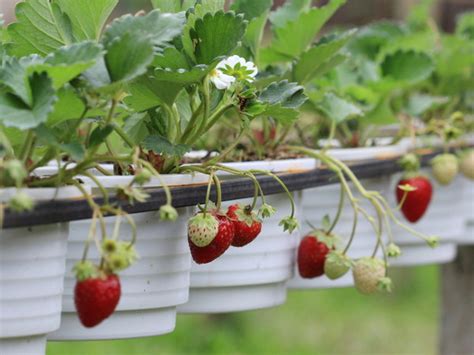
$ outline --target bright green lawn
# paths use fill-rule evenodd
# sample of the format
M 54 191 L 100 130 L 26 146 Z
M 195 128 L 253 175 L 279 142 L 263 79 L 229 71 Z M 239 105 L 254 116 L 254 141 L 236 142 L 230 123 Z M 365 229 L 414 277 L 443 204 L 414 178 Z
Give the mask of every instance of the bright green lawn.
M 179 316 L 175 333 L 165 336 L 122 341 L 94 342 L 49 343 L 47 355 L 79 355 L 194 354 L 387 354 L 435 354 L 437 342 L 438 304 L 438 272 L 436 267 L 425 267 L 393 271 L 396 289 L 392 295 L 362 296 L 352 289 L 291 292 L 285 305 L 278 308 L 223 316 Z

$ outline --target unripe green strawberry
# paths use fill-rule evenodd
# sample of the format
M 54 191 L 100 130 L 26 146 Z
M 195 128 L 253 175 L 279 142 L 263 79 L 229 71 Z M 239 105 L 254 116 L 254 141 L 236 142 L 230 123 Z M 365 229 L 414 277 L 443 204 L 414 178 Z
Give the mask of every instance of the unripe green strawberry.
M 460 162 L 460 170 L 464 176 L 472 180 L 474 180 L 474 150 L 469 150 L 461 155 Z
M 22 191 L 18 191 L 10 200 L 8 203 L 8 207 L 14 211 L 17 212 L 29 211 L 33 209 L 34 205 L 34 202 L 30 196 L 26 193 Z
M 149 182 L 151 179 L 153 175 L 148 169 L 139 169 L 135 174 L 135 182 L 139 185 L 143 185 Z
M 6 172 L 8 176 L 15 184 L 16 185 L 21 184 L 28 175 L 27 171 L 25 167 L 22 162 L 16 159 L 12 160 L 10 160 L 6 162 L 5 161 L 4 167 Z
M 393 243 L 389 243 L 386 249 L 387 251 L 387 255 L 390 257 L 397 257 L 401 255 L 401 251 L 400 247 Z
M 114 240 L 112 239 L 106 239 L 102 244 L 102 248 L 103 254 L 105 261 L 105 269 L 110 272 L 114 273 L 125 269 L 131 266 L 135 262 L 138 257 L 135 247 L 128 242 Z
M 172 206 L 168 204 L 160 207 L 159 213 L 160 217 L 160 220 L 165 221 L 176 221 L 176 220 L 178 217 L 178 213 L 176 209 Z
M 338 251 L 331 251 L 326 257 L 324 265 L 324 272 L 327 277 L 332 280 L 335 280 L 345 275 L 349 271 L 351 266 L 351 262 L 350 258 Z
M 432 165 L 432 173 L 437 182 L 442 185 L 446 185 L 450 184 L 459 172 L 459 165 L 458 160 L 456 156 L 452 154 L 441 154 L 434 158 L 431 163 Z
M 188 236 L 194 245 L 198 247 L 205 247 L 212 243 L 212 242 L 218 233 L 219 227 L 219 222 L 215 216 L 210 213 L 205 214 L 203 213 L 198 213 L 190 219 L 188 223 Z
M 358 291 L 363 294 L 371 294 L 376 293 L 379 289 L 379 282 L 384 279 L 386 270 L 385 265 L 383 261 L 377 258 L 368 257 L 364 257 L 356 261 L 353 267 L 353 275 L 355 286 Z

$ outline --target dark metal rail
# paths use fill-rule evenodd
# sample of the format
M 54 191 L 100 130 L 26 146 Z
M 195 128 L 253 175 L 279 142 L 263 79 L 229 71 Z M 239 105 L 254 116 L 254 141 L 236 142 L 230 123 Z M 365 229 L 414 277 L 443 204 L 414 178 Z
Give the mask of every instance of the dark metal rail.
M 5 211 L 3 228 L 27 227 L 62 222 L 86 219 L 91 218 L 92 212 L 86 200 L 57 200 L 41 202 L 36 205 L 34 210 L 27 212 L 19 213 L 8 210 Z M 297 173 L 290 173 L 278 174 L 291 192 L 319 186 L 334 184 L 337 180 L 334 173 L 324 168 Z M 351 165 L 352 170 L 358 178 L 374 178 L 389 175 L 398 172 L 400 168 L 397 163 L 398 158 L 369 161 Z M 173 206 L 177 208 L 196 205 L 204 202 L 207 188 L 207 184 L 202 185 L 171 188 L 173 199 Z M 112 197 L 110 203 L 119 205 L 130 214 L 157 210 L 167 201 L 164 191 L 160 188 L 151 190 L 147 190 L 150 197 L 145 203 L 136 203 L 132 205 Z M 222 182 L 222 197 L 224 201 L 252 197 L 254 193 L 254 185 L 250 179 L 239 178 Z M 265 195 L 281 193 L 283 189 L 271 176 L 257 176 Z M 422 156 L 422 164 L 426 165 L 436 154 L 429 153 Z M 99 204 L 103 203 L 103 199 L 98 197 L 94 200 Z M 210 196 L 215 197 L 214 188 Z

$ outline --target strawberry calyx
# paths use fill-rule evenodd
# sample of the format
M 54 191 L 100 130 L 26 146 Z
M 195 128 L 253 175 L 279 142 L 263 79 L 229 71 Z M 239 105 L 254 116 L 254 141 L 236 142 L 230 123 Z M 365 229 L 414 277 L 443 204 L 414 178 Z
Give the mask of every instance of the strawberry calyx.
M 393 243 L 389 243 L 386 249 L 387 255 L 387 256 L 392 257 L 397 257 L 401 255 L 401 251 L 400 247 Z
M 263 217 L 261 218 L 268 218 L 272 216 L 276 211 L 276 209 L 270 205 L 265 203 L 263 204 L 262 204 L 259 210 L 259 214 Z
M 332 233 L 330 233 L 322 229 L 316 229 L 307 235 L 316 238 L 319 242 L 324 243 L 329 249 L 334 250 L 336 249 L 339 242 L 339 237 Z
M 90 261 L 85 260 L 87 261 L 83 261 L 76 263 L 77 264 L 73 267 L 73 271 L 75 274 L 76 278 L 79 282 L 87 280 L 87 279 L 100 278 L 105 276 L 103 271 L 102 271 L 95 265 Z
M 112 239 L 105 239 L 102 243 L 102 253 L 104 260 L 104 268 L 107 272 L 114 273 L 125 269 L 132 265 L 137 259 L 138 255 L 134 246 L 130 242 L 120 241 Z
M 289 216 L 284 218 L 280 221 L 279 226 L 282 226 L 284 231 L 289 231 L 287 232 L 291 233 L 296 229 L 297 229 L 299 225 L 298 221 L 295 217 Z
M 420 168 L 420 161 L 416 154 L 412 153 L 409 153 L 404 156 L 398 161 L 400 166 L 402 167 L 405 172 L 418 172 Z
M 251 227 L 255 222 L 260 223 L 261 221 L 253 210 L 251 205 L 247 205 L 243 207 L 239 204 L 234 205 L 229 207 L 229 211 L 232 211 L 231 215 L 233 215 L 236 217 L 237 221 L 245 223 L 247 226 Z M 236 219 L 229 216 L 232 221 Z
M 379 279 L 377 283 L 377 287 L 378 291 L 382 292 L 386 292 L 390 293 L 391 292 L 393 287 L 393 283 L 391 279 L 388 277 L 383 277 Z

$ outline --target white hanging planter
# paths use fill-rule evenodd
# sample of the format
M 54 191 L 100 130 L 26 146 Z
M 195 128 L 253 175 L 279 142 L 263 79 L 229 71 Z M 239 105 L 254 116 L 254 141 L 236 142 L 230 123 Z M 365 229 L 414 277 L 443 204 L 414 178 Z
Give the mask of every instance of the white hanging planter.
M 465 228 L 464 232 L 458 239 L 458 243 L 465 245 L 470 245 L 474 244 L 474 181 L 468 179 L 461 176 L 458 180 L 461 184 L 463 192 L 464 213 L 465 217 Z
M 189 302 L 178 307 L 179 313 L 223 313 L 258 309 L 276 306 L 284 303 L 287 295 L 287 289 L 286 282 L 293 276 L 295 252 L 300 231 L 296 230 L 291 234 L 282 231 L 282 227 L 278 225 L 282 217 L 288 216 L 291 210 L 287 195 L 283 194 L 266 196 L 267 202 L 278 210 L 273 217 L 264 220 L 262 231 L 255 241 L 242 248 L 231 247 L 226 253 L 213 262 L 204 265 L 192 264 L 190 297 Z M 298 159 L 287 161 L 286 165 L 273 162 L 234 163 L 226 164 L 241 170 L 252 169 L 272 170 L 278 172 L 296 169 L 300 171 L 313 169 L 317 166 L 315 159 Z M 297 210 L 297 218 L 301 221 L 299 214 L 300 208 L 300 193 L 293 193 Z M 237 201 L 230 201 L 223 204 L 224 208 L 236 202 L 246 204 L 251 203 L 251 198 Z
M 459 238 L 464 235 L 465 227 L 465 215 L 463 200 L 463 191 L 459 177 L 448 186 L 441 186 L 431 179 L 433 186 L 433 195 L 432 200 L 425 215 L 416 224 L 411 224 L 404 219 L 400 212 L 396 213 L 397 217 L 403 222 L 410 226 L 417 231 L 429 236 L 436 236 L 440 237 L 440 243 L 438 247 L 434 248 L 429 247 L 424 241 L 417 237 L 410 234 L 403 229 L 397 226 L 393 226 L 393 235 L 395 243 L 401 247 L 402 251 L 402 255 L 397 258 L 391 259 L 391 265 L 396 266 L 406 266 L 447 263 L 451 261 L 456 257 L 457 249 L 456 243 Z M 390 195 L 391 199 L 391 205 L 396 207 L 395 193 L 397 184 L 400 178 L 400 174 L 393 177 L 392 186 Z M 429 170 L 425 169 L 424 173 L 428 174 Z
M 307 221 L 316 227 L 321 225 L 321 221 L 326 214 L 334 219 L 338 206 L 341 187 L 337 184 L 308 189 L 303 191 L 303 221 Z M 368 160 L 392 158 L 403 155 L 406 151 L 406 144 L 401 143 L 387 146 L 341 149 L 331 149 L 327 153 L 335 158 L 345 162 L 359 162 Z M 375 233 L 371 224 L 359 212 L 357 231 L 348 253 L 351 258 L 358 258 L 371 255 L 377 242 Z M 353 279 L 349 273 L 337 280 L 330 280 L 324 276 L 312 279 L 302 279 L 296 269 L 295 275 L 288 284 L 291 289 L 312 289 L 316 288 L 349 287 L 353 285 Z M 346 195 L 344 208 L 334 232 L 342 238 L 341 247 L 345 246 L 352 230 L 354 214 Z M 390 177 L 385 177 L 363 180 L 364 187 L 368 190 L 378 191 L 385 197 L 390 187 Z M 372 216 L 375 212 L 373 208 L 368 201 L 361 201 L 362 205 Z M 310 226 L 304 225 L 302 236 L 305 232 L 310 230 Z
M 60 326 L 61 304 L 61 297 L 63 289 L 68 231 L 68 223 L 58 223 L 49 225 L 9 229 L 1 229 L 0 234 L 0 354 L 4 355 L 19 354 L 44 354 L 46 343 L 46 334 L 55 331 Z M 23 190 L 36 201 L 56 199 L 73 199 L 80 198 L 83 194 L 75 187 L 63 187 L 58 189 L 54 188 L 32 188 Z M 0 199 L 3 203 L 15 194 L 16 189 L 0 189 Z
M 75 263 L 81 259 L 85 237 L 88 232 L 90 221 L 72 222 L 68 246 L 67 269 L 63 302 L 63 313 L 59 330 L 49 336 L 48 340 L 88 340 L 132 338 L 164 334 L 174 331 L 176 320 L 176 306 L 187 301 L 189 292 L 189 277 L 191 261 L 187 239 L 187 223 L 190 208 L 178 209 L 179 219 L 175 222 L 165 222 L 159 221 L 158 211 L 135 214 L 132 216 L 137 226 L 137 237 L 136 248 L 140 258 L 131 267 L 120 273 L 122 295 L 116 310 L 111 316 L 94 328 L 86 328 L 82 326 L 76 314 L 73 299 L 75 278 L 71 270 Z M 209 179 L 204 175 L 181 175 L 162 175 L 168 186 L 205 183 Z M 106 188 L 128 184 L 133 177 L 113 177 L 97 177 Z M 131 234 L 125 219 L 122 219 L 121 237 L 128 241 Z M 115 217 L 107 217 L 106 222 L 109 231 L 113 229 Z M 89 256 L 97 262 L 99 255 L 92 245 Z M 146 187 L 160 187 L 160 182 L 153 179 Z

